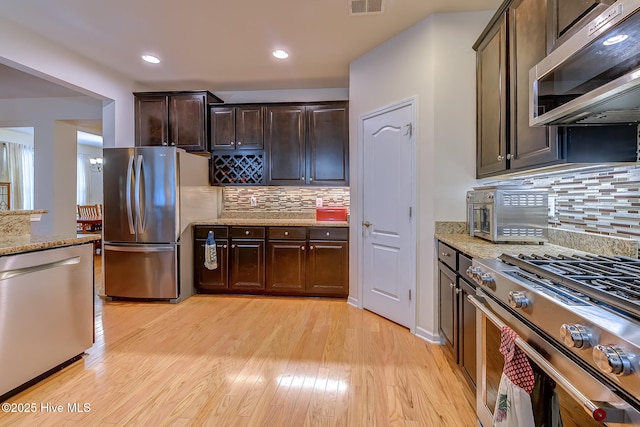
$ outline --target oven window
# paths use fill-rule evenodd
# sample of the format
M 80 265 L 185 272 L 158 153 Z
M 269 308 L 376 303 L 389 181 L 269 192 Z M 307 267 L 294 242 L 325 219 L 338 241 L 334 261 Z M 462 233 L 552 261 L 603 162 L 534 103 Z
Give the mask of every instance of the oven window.
M 536 378 L 536 384 L 531 396 L 536 427 L 554 427 L 558 425 L 553 423 L 552 412 L 549 402 L 552 399 L 544 397 L 553 395 L 553 390 L 557 390 L 562 427 L 579 427 L 604 426 L 605 424 L 595 421 L 585 409 L 561 388 L 555 386 L 555 382 L 544 373 L 533 361 L 529 360 Z M 486 347 L 485 351 L 486 371 L 486 393 L 484 397 L 486 408 L 493 415 L 504 363 L 503 355 L 499 351 L 501 336 L 501 330 L 488 320 L 485 324 Z
M 485 233 L 486 234 L 491 235 L 490 226 L 490 222 L 491 212 L 489 207 L 484 205 L 478 206 L 480 207 L 474 206 L 473 211 L 474 211 L 473 216 L 474 222 L 473 226 L 475 232 Z

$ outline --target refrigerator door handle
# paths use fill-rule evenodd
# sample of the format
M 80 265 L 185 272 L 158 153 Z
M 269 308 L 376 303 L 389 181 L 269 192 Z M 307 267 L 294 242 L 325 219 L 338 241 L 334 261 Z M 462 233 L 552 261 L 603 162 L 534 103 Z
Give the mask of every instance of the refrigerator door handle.
M 136 165 L 136 174 L 135 199 L 136 205 L 135 205 L 138 229 L 138 234 L 143 234 L 145 230 L 146 226 L 145 220 L 146 220 L 143 204 L 141 201 L 141 193 L 144 184 L 144 180 L 142 176 L 143 166 L 143 159 L 144 159 L 142 155 L 138 155 Z
M 129 156 L 129 160 L 127 170 L 126 183 L 127 187 L 126 196 L 126 201 L 127 217 L 129 229 L 130 234 L 135 234 L 134 223 L 133 218 L 131 198 L 131 189 L 130 187 L 132 179 L 134 156 Z

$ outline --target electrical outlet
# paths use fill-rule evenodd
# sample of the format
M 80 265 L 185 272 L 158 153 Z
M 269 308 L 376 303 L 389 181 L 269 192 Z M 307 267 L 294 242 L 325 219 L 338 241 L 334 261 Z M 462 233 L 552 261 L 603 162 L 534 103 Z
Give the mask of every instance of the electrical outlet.
M 321 197 L 317 197 L 316 200 L 316 207 L 322 207 L 323 205 L 323 201 Z
M 549 196 L 548 199 L 548 217 L 551 218 L 555 217 L 556 213 L 556 197 L 554 196 Z
M 250 205 L 253 207 L 257 206 L 257 201 L 256 197 L 252 196 L 251 198 L 250 196 Z

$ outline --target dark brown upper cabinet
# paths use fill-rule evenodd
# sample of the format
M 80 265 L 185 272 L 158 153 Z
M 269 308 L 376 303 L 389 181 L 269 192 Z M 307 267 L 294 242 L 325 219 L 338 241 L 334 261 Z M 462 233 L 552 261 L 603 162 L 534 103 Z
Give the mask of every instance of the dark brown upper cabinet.
M 208 107 L 210 103 L 223 102 L 208 91 L 194 91 L 190 92 L 156 92 L 134 93 L 135 99 L 135 146 L 174 146 L 190 151 L 207 151 L 209 147 L 208 138 Z
M 266 107 L 265 132 L 265 146 L 267 153 L 267 185 L 319 185 L 323 186 L 348 185 L 348 102 L 331 102 L 325 103 L 298 105 L 274 105 Z
M 218 150 L 222 149 L 226 150 L 233 149 L 260 150 L 264 148 L 263 126 L 264 120 L 264 106 L 258 106 L 247 105 L 239 106 L 224 106 L 212 105 L 210 108 L 210 115 L 211 125 L 210 130 L 211 150 Z
M 480 178 L 563 162 L 558 131 L 556 127 L 530 127 L 528 118 L 529 110 L 529 70 L 546 55 L 546 37 L 547 9 L 546 0 L 513 0 L 497 13 L 474 47 L 477 52 L 477 177 Z
M 550 52 L 565 41 L 581 28 L 610 6 L 616 0 L 547 0 L 547 14 L 548 18 L 547 31 L 547 52 Z

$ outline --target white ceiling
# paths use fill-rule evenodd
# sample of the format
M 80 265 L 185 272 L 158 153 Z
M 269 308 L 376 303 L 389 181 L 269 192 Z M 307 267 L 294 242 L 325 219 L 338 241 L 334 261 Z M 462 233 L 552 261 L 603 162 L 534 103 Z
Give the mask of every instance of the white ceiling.
M 349 63 L 381 43 L 435 13 L 497 9 L 502 0 L 384 0 L 384 13 L 372 15 L 349 15 L 349 0 L 121 0 L 99 1 L 75 0 L 0 0 L 0 16 L 21 25 L 130 78 L 142 89 L 153 90 L 207 89 L 213 91 L 336 88 L 346 88 L 349 84 Z M 47 88 L 53 92 L 46 94 L 47 86 L 0 66 L 0 97 L 68 96 L 69 90 L 56 85 Z M 153 67 L 139 58 L 144 53 L 152 53 L 161 58 L 162 63 Z M 270 55 L 274 48 L 285 48 L 291 56 L 285 61 L 277 60 Z

